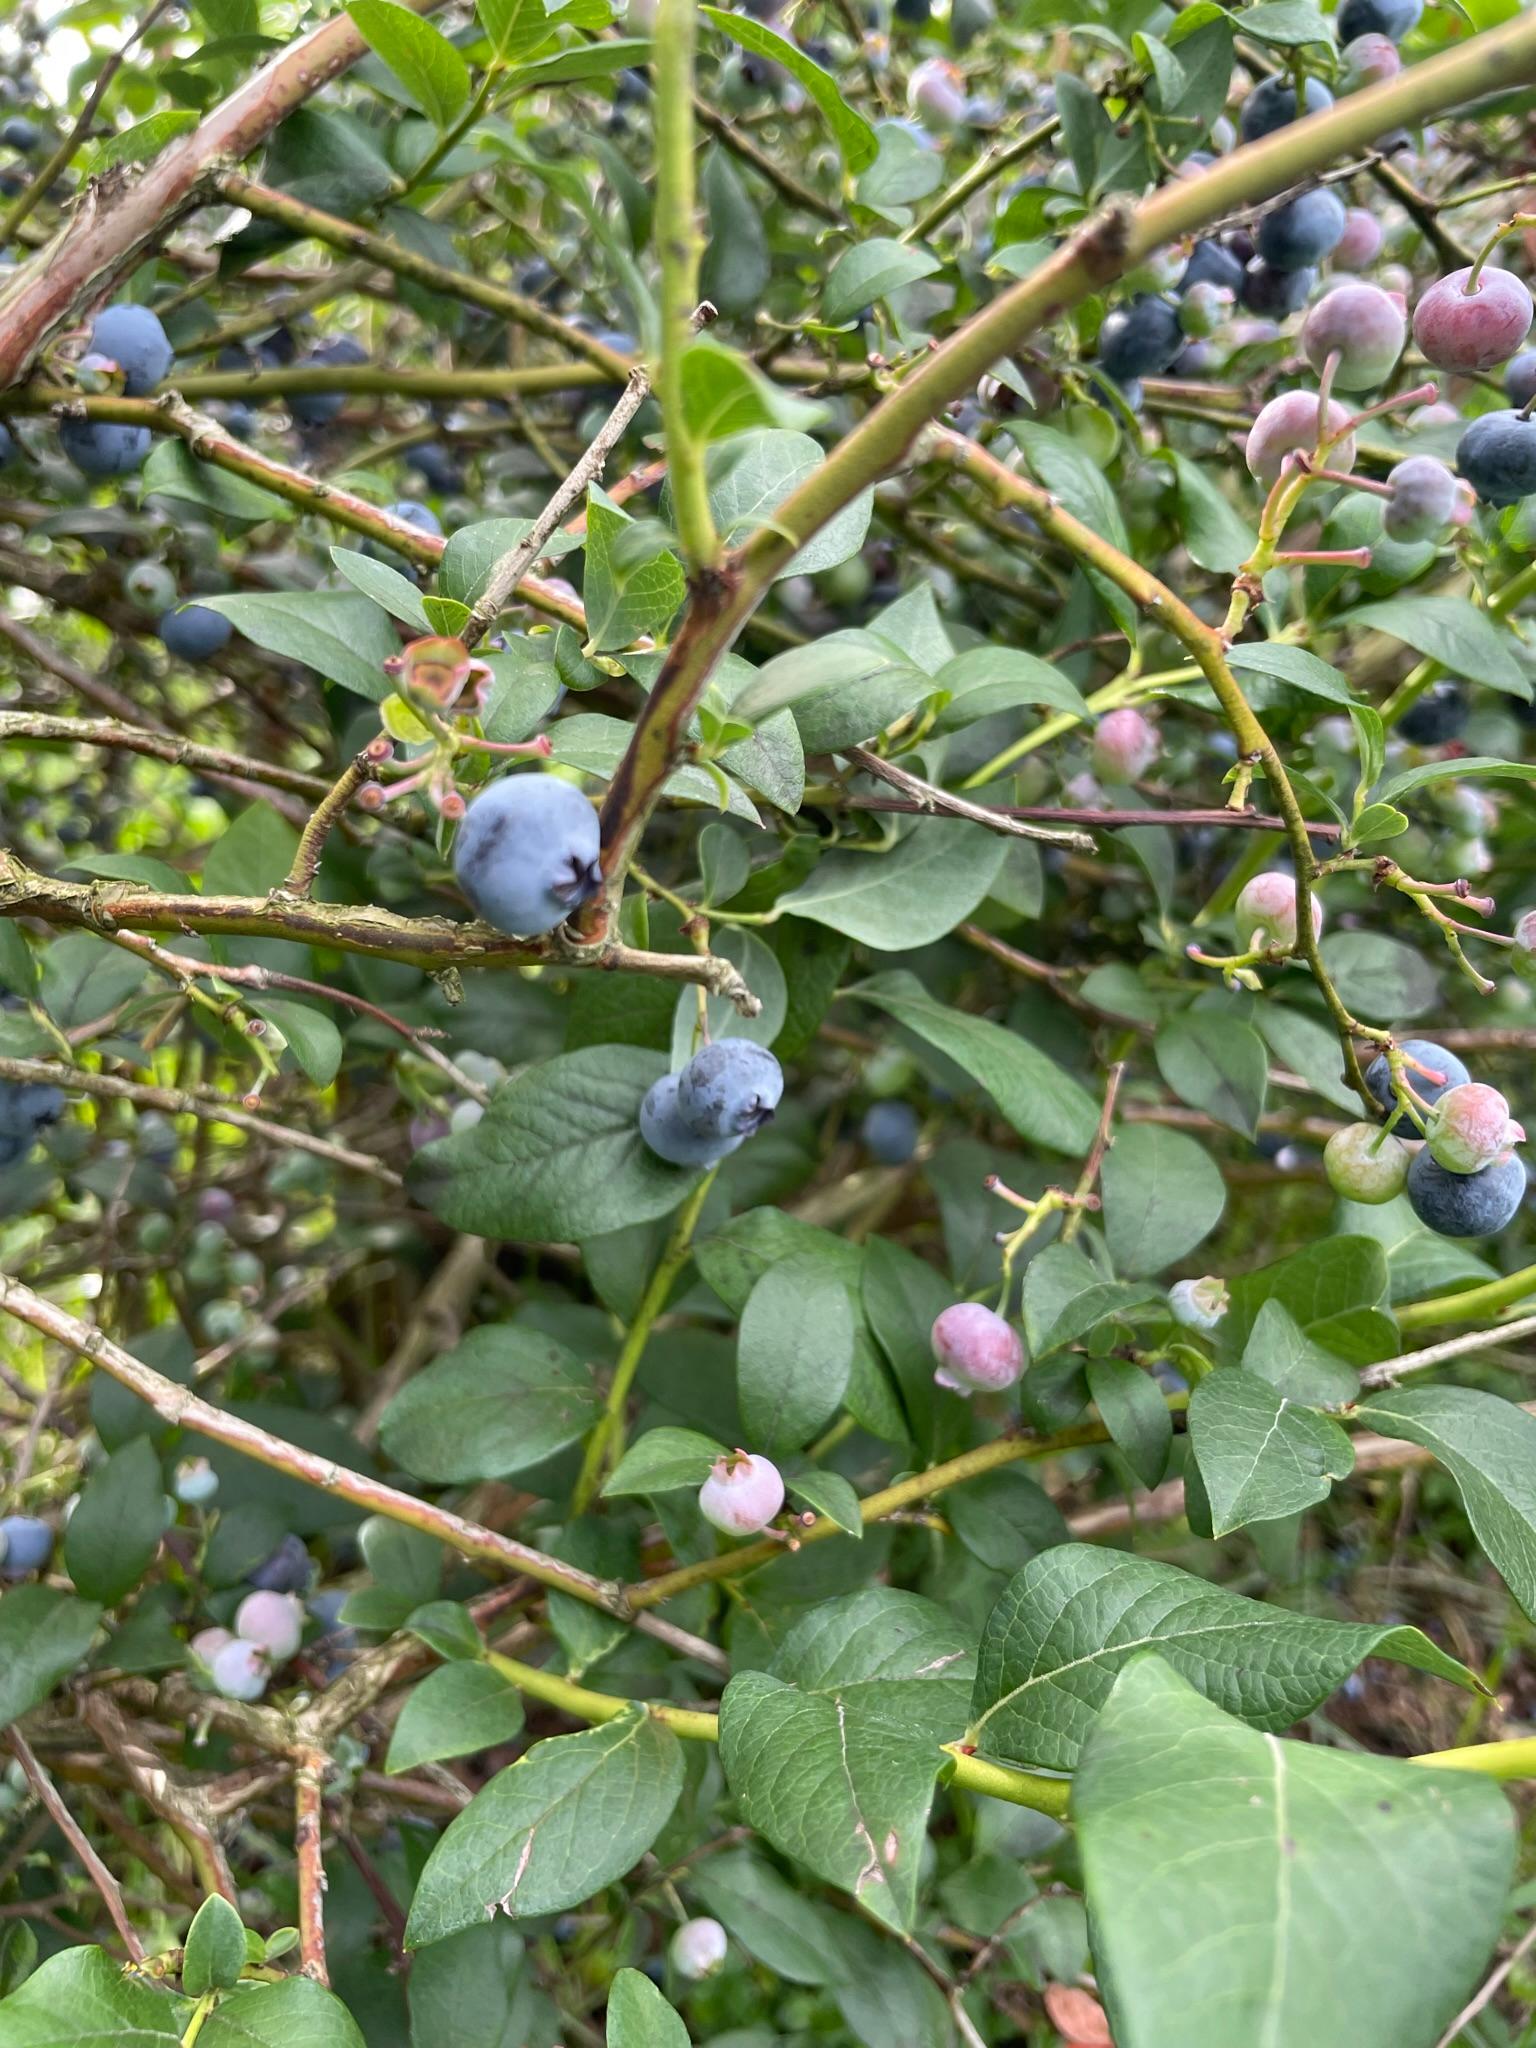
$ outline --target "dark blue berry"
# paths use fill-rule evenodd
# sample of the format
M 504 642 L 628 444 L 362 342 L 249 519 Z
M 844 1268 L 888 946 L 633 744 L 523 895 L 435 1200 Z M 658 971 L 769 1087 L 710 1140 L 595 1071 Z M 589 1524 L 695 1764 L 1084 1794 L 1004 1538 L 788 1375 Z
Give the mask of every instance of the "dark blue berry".
M 1342 46 L 1365 34 L 1381 34 L 1394 43 L 1400 42 L 1418 22 L 1423 12 L 1423 0 L 1343 0 L 1336 17 L 1338 39 Z
M 1348 213 L 1343 201 L 1333 190 L 1320 187 L 1298 195 L 1295 199 L 1267 214 L 1260 225 L 1257 239 L 1258 257 L 1275 271 L 1294 272 L 1315 264 L 1332 251 L 1344 233 Z
M 877 1162 L 886 1165 L 903 1165 L 913 1157 L 920 1130 L 920 1120 L 916 1111 L 910 1104 L 896 1099 L 872 1103 L 861 1122 L 860 1134 L 866 1148 Z
M 68 416 L 59 423 L 60 447 L 75 467 L 87 476 L 106 477 L 128 474 L 140 468 L 148 455 L 152 437 L 149 428 Z
M 520 937 L 539 936 L 554 929 L 601 887 L 599 822 L 596 811 L 576 787 L 554 775 L 537 773 L 506 776 L 475 797 L 458 831 L 454 852 L 455 873 L 476 914 L 503 932 Z
M 305 1544 L 297 1535 L 290 1533 L 283 1537 L 276 1548 L 264 1562 L 247 1574 L 247 1583 L 260 1590 L 278 1592 L 301 1592 L 308 1586 L 311 1573 L 311 1560 Z
M 208 660 L 226 645 L 234 630 L 231 622 L 221 614 L 205 606 L 192 603 L 163 613 L 158 623 L 157 632 L 168 652 L 178 659 L 190 662 Z
M 90 337 L 90 352 L 113 359 L 123 372 L 125 394 L 139 397 L 153 390 L 170 371 L 175 355 L 160 320 L 148 307 L 123 302 L 106 308 L 94 320 Z
M 1244 262 L 1236 253 L 1217 241 L 1208 239 L 1196 243 L 1176 288 L 1182 294 L 1198 283 L 1209 283 L 1239 294 L 1244 283 Z
M 1443 678 L 1430 685 L 1397 721 L 1397 729 L 1402 736 L 1415 744 L 1425 746 L 1442 744 L 1456 737 L 1466 725 L 1470 712 L 1466 694 L 1460 683 L 1452 679 Z
M 1262 80 L 1243 102 L 1239 123 L 1242 140 L 1247 143 L 1258 140 L 1297 119 L 1298 97 L 1292 81 L 1286 77 L 1277 76 Z M 1300 111 L 1310 115 L 1324 110 L 1333 104 L 1333 94 L 1318 78 L 1307 77 L 1302 95 Z
M 1168 300 L 1151 295 L 1141 295 L 1128 306 L 1114 310 L 1103 321 L 1098 338 L 1099 358 L 1105 372 L 1121 384 L 1168 370 L 1184 345 L 1184 337 L 1176 307 Z
M 1536 349 L 1522 351 L 1508 363 L 1504 372 L 1504 389 L 1513 406 L 1520 408 L 1528 404 L 1536 395 Z
M 290 411 L 295 420 L 307 425 L 322 425 L 336 419 L 345 404 L 345 394 L 341 392 L 309 392 L 294 394 L 290 400 Z M 367 361 L 367 351 L 351 336 L 340 336 L 315 348 L 304 361 L 304 367 L 331 367 L 359 365 Z
M 1247 266 L 1241 297 L 1246 311 L 1268 318 L 1282 318 L 1298 310 L 1308 299 L 1317 281 L 1317 271 L 1311 268 L 1278 269 L 1260 258 Z
M 1474 1174 L 1456 1174 L 1437 1164 L 1426 1147 L 1419 1152 L 1408 1172 L 1407 1195 L 1415 1214 L 1428 1228 L 1450 1237 L 1484 1237 L 1502 1230 L 1518 1212 L 1526 1190 L 1526 1168 L 1515 1152 L 1507 1153 Z
M 1458 443 L 1456 459 L 1459 472 L 1469 482 L 1479 498 L 1494 506 L 1510 506 L 1536 490 L 1536 419 L 1525 419 L 1515 410 L 1485 413 L 1471 423 Z
M 1411 1062 L 1405 1076 L 1415 1094 L 1431 1105 L 1449 1088 L 1466 1082 L 1470 1077 L 1467 1068 L 1454 1053 L 1433 1041 L 1408 1039 L 1400 1042 L 1399 1050 Z M 1390 1067 L 1387 1056 L 1384 1052 L 1371 1062 L 1364 1073 L 1367 1086 L 1384 1111 L 1390 1112 L 1395 1106 Z M 1426 1068 L 1445 1075 L 1442 1081 L 1433 1081 L 1417 1067 Z

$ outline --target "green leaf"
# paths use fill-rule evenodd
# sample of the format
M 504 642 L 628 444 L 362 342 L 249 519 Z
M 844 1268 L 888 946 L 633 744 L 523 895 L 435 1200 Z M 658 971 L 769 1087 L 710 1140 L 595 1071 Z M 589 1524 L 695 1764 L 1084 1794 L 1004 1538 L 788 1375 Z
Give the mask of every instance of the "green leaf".
M 412 2048 L 447 2048 L 450 2043 L 476 2048 L 528 2048 L 559 2040 L 558 2016 L 536 1983 L 521 1934 L 512 1924 L 499 1917 L 447 1938 L 416 1954 L 411 1966 L 409 1997 Z
M 182 1990 L 190 1997 L 199 1998 L 210 1990 L 226 1990 L 237 1982 L 246 1961 L 246 1935 L 239 1913 L 224 1897 L 214 1893 L 205 1899 L 194 1916 L 186 1935 L 181 1973 Z
M 727 315 L 750 314 L 761 305 L 772 275 L 772 261 L 762 212 L 725 149 L 712 146 L 705 160 L 699 187 L 707 216 L 707 234 L 700 275 L 700 293 Z
M 935 1318 L 954 1301 L 954 1290 L 936 1269 L 893 1241 L 877 1234 L 866 1245 L 861 1296 L 867 1321 L 897 1381 L 914 1440 L 921 1448 L 930 1442 L 935 1405 L 931 1329 Z
M 824 1603 L 791 1628 L 768 1670 L 740 1672 L 729 1682 L 720 1706 L 720 1750 L 723 1769 L 745 1819 L 776 1848 L 858 1899 L 876 1919 L 897 1929 L 909 1926 L 915 1913 L 917 1875 L 942 1741 L 951 1737 L 964 1715 L 973 1662 L 968 1643 L 943 1610 L 914 1594 L 875 1588 Z
M 10 920 L 0 921 L 0 988 L 24 998 L 31 998 L 39 983 L 37 962 L 18 925 Z
M 1219 1169 L 1195 1139 L 1186 1134 L 1157 1126 L 1136 1124 L 1117 1131 L 1100 1173 L 1105 1235 L 1117 1271 L 1131 1278 L 1158 1273 L 1190 1252 L 1217 1225 L 1226 1204 L 1226 1186 Z
M 1358 1395 L 1358 1372 L 1303 1332 L 1282 1303 L 1271 1297 L 1262 1304 L 1242 1356 L 1243 1367 L 1258 1374 L 1288 1399 L 1308 1406 L 1346 1406 Z
M 1232 2043 L 1351 2043 L 1353 2048 L 1430 2048 L 1477 1980 L 1501 1928 L 1513 1860 L 1510 1811 L 1494 1785 L 1466 1774 L 1423 1770 L 1404 1762 L 1277 1739 L 1248 1729 L 1205 1700 L 1149 1652 L 1126 1667 L 1097 1722 L 1072 1790 L 1098 1979 L 1115 2040 L 1129 2048 L 1232 2048 Z
M 1417 1016 L 1438 1003 L 1439 975 L 1436 960 L 1421 948 L 1374 930 L 1344 930 L 1327 935 L 1320 946 L 1324 962 L 1347 1006 L 1364 1019 L 1387 1023 Z
M 505 64 L 516 65 L 545 44 L 557 28 L 567 25 L 590 29 L 602 29 L 612 17 L 606 0 L 568 0 L 568 4 L 557 9 L 546 6 L 545 0 L 477 0 L 476 11 L 496 54 Z
M 714 1462 L 726 1454 L 727 1447 L 698 1431 L 665 1425 L 645 1431 L 628 1449 L 602 1491 L 605 1496 L 660 1493 L 682 1488 L 699 1488 L 706 1479 Z
M 982 1633 L 967 1741 L 1000 1760 L 1028 1767 L 1072 1771 L 1123 1666 L 1148 1646 L 1204 1696 L 1255 1728 L 1280 1732 L 1313 1711 L 1369 1656 L 1385 1656 L 1477 1692 L 1475 1676 L 1413 1627 L 1339 1622 L 1264 1604 L 1160 1562 L 1070 1542 L 1034 1558 L 1010 1583 L 991 1612 Z
M 1360 1417 L 1380 1433 L 1425 1447 L 1454 1479 L 1477 1540 L 1525 1613 L 1536 1617 L 1536 1418 L 1499 1396 L 1466 1387 L 1432 1386 L 1383 1392 L 1361 1403 Z
M 1475 778 L 1529 782 L 1536 779 L 1536 765 L 1491 757 L 1459 756 L 1423 763 L 1392 775 L 1375 792 L 1374 809 L 1393 804 L 1401 797 L 1423 787 L 1445 779 L 1460 781 Z
M 265 804 L 253 804 L 238 814 L 209 849 L 203 867 L 202 878 L 204 894 L 255 895 L 275 888 L 285 880 L 299 845 L 298 833 L 285 817 Z
M 450 126 L 465 106 L 471 89 L 468 66 L 456 47 L 428 21 L 392 0 L 348 0 L 348 12 L 371 49 L 390 69 L 413 100 L 441 130 Z
M 1221 1011 L 1193 1009 L 1175 1016 L 1159 1029 L 1154 1042 L 1155 1058 L 1165 1080 L 1181 1100 L 1242 1135 L 1255 1137 L 1267 1090 L 1268 1057 L 1264 1042 L 1251 1024 Z
M 449 536 L 438 567 L 437 580 L 440 596 L 472 606 L 483 593 L 493 567 L 532 530 L 533 521 L 521 518 L 479 521 L 457 529 Z M 558 530 L 543 547 L 545 556 L 562 556 L 582 545 L 576 537 Z
M 836 852 L 824 856 L 806 882 L 779 899 L 780 911 L 827 925 L 876 951 L 905 952 L 943 938 L 987 896 L 1006 855 L 1004 839 L 970 823 L 926 818 L 888 854 Z
M 822 316 L 829 325 L 840 325 L 853 319 L 863 307 L 942 268 L 940 260 L 929 251 L 892 239 L 876 237 L 850 245 L 834 263 L 823 285 Z
M 1234 669 L 1269 676 L 1309 695 L 1348 708 L 1354 701 L 1346 678 L 1340 671 L 1307 650 L 1279 641 L 1238 642 L 1229 652 L 1229 662 Z
M 1318 1096 L 1357 1117 L 1361 1107 L 1358 1095 L 1342 1078 L 1342 1055 L 1338 1036 L 1331 1026 L 1305 1011 L 1271 1000 L 1254 1006 L 1253 1020 L 1280 1066 L 1302 1076 Z
M 685 1879 L 687 1888 L 765 1968 L 795 1984 L 817 1986 L 840 1981 L 848 1971 L 841 1937 L 845 1918 L 791 1887 L 763 1857 L 747 1846 L 701 1859 Z
M 83 1666 L 100 1618 L 101 1608 L 40 1584 L 17 1587 L 0 1597 L 0 1728 L 8 1725 L 45 1700 L 54 1687 Z
M 156 2043 L 175 2048 L 181 2041 L 184 2004 L 133 1976 L 126 1976 L 102 1949 L 91 1946 L 69 1946 L 46 1958 L 15 1992 L 0 2002 L 0 2038 L 7 2048 L 150 2048 Z
M 245 1006 L 276 1027 L 303 1073 L 318 1088 L 328 1088 L 340 1069 L 343 1051 L 342 1034 L 328 1015 L 311 1004 L 294 998 L 261 996 L 245 999 Z
M 581 43 L 534 62 L 523 65 L 509 75 L 509 88 L 516 92 L 534 92 L 551 85 L 578 81 L 592 77 L 603 77 L 648 62 L 651 52 L 649 40 L 641 38 L 625 38 L 599 43 Z
M 1180 517 L 1186 550 L 1197 566 L 1217 574 L 1233 575 L 1258 545 L 1256 532 L 1242 517 L 1203 466 L 1191 459 L 1173 452 L 1171 457 L 1178 496 Z
M 181 440 L 168 436 L 156 442 L 140 474 L 141 492 L 199 504 L 217 513 L 222 520 L 236 522 L 290 521 L 296 516 L 293 505 L 239 476 L 198 460 Z
M 614 1977 L 608 1991 L 606 2014 L 606 2048 L 689 2048 L 689 2034 L 681 2018 L 646 1975 L 636 1968 L 622 1968 Z
M 1449 595 L 1419 595 L 1399 597 L 1353 609 L 1336 622 L 1342 627 L 1382 632 L 1403 642 L 1452 671 L 1530 702 L 1531 684 L 1511 650 L 1510 636 L 1465 597 Z
M 700 336 L 684 353 L 681 370 L 684 418 L 697 440 L 713 441 L 759 427 L 780 427 L 802 430 L 817 425 L 825 416 L 824 406 L 796 398 L 770 383 L 751 363 L 712 339 Z
M 299 662 L 328 680 L 377 703 L 395 688 L 382 664 L 399 651 L 399 637 L 385 610 L 356 591 L 305 591 L 217 597 L 199 595 L 198 603 L 229 618 L 239 632 L 258 647 Z M 374 4 L 392 7 L 392 0 L 374 0 Z
M 857 1492 L 849 1481 L 836 1472 L 807 1467 L 800 1472 L 786 1475 L 786 1485 L 789 1496 L 817 1514 L 824 1516 L 845 1533 L 857 1539 L 862 1539 L 864 1528 Z
M 680 607 L 687 593 L 682 563 L 667 549 L 630 563 L 618 547 L 622 537 L 644 531 L 594 486 L 588 495 L 584 587 L 589 647 L 596 650 L 623 647 L 642 635 L 664 627 Z
M 419 591 L 411 580 L 387 564 L 361 553 L 333 546 L 330 551 L 332 562 L 346 580 L 396 618 L 424 634 L 433 631 Z
M 434 1671 L 412 1688 L 393 1730 L 384 1767 L 389 1774 L 411 1771 L 423 1764 L 469 1755 L 513 1740 L 523 1728 L 524 1716 L 518 1689 L 488 1664 L 460 1660 Z
M 406 1947 L 419 1948 L 482 1922 L 497 1909 L 514 1919 L 566 1910 L 622 1877 L 643 1855 L 672 1813 L 682 1786 L 683 1762 L 677 1737 L 640 1707 L 631 1707 L 605 1725 L 541 1741 L 482 1789 L 439 1838 L 418 1880 L 406 1931 Z
M 1142 1484 L 1149 1488 L 1157 1486 L 1166 1471 L 1172 1442 L 1172 1418 L 1166 1402 L 1149 1374 L 1129 1360 L 1112 1357 L 1089 1358 L 1086 1369 L 1090 1394 L 1113 1440 Z
M 1288 1401 L 1267 1381 L 1241 1368 L 1216 1371 L 1200 1382 L 1191 1397 L 1188 1415 L 1190 1441 L 1210 1506 L 1213 1531 L 1218 1537 L 1251 1523 L 1277 1520 L 1327 1498 L 1334 1480 L 1349 1475 L 1355 1459 L 1348 1435 L 1331 1419 Z
M 800 1448 L 821 1432 L 841 1406 L 852 1363 L 854 1327 L 847 1290 L 840 1277 L 809 1260 L 776 1265 L 756 1283 L 742 1313 L 738 1341 L 738 1395 L 743 1423 L 750 1441 L 772 1457 Z
M 86 175 L 96 177 L 115 166 L 149 161 L 173 140 L 198 125 L 198 113 L 188 109 L 172 109 L 159 112 L 127 129 L 109 133 L 88 150 L 81 168 Z
M 95 1469 L 80 1494 L 65 1531 L 63 1559 L 79 1592 L 110 1606 L 138 1585 L 159 1547 L 166 1524 L 166 1503 L 159 1461 L 148 1437 L 137 1437 Z
M 1007 430 L 1023 449 L 1033 475 L 1070 513 L 1124 552 L 1129 551 L 1129 541 L 1118 499 L 1108 479 L 1086 451 L 1068 435 L 1055 428 L 1012 421 Z M 1087 575 L 1110 615 L 1134 643 L 1137 626 L 1137 612 L 1129 599 L 1099 572 L 1088 568 Z
M 504 1323 L 481 1326 L 468 1332 L 454 1348 L 409 1380 L 384 1411 L 379 1436 L 390 1456 L 418 1478 L 443 1483 L 501 1478 L 533 1466 L 585 1434 L 602 1406 L 587 1368 L 564 1346 L 533 1328 Z
M 1093 715 L 1075 684 L 1049 664 L 1021 650 L 987 645 L 967 649 L 944 664 L 933 679 L 938 690 L 948 693 L 949 702 L 941 704 L 934 727 L 941 732 L 956 730 L 979 719 L 1026 706 L 1043 707 L 1086 722 Z
M 983 1474 L 950 1495 L 946 1512 L 959 1542 L 990 1571 L 1010 1573 L 1020 1570 L 1031 1558 L 1065 1541 L 1068 1533 L 1062 1514 L 1037 1482 L 1017 1467 L 1007 1467 Z
M 143 965 L 91 932 L 70 932 L 52 940 L 41 958 L 38 996 L 44 1011 L 61 1029 L 70 1030 L 108 1015 L 139 988 L 144 980 Z
M 1237 18 L 1244 33 L 1279 47 L 1299 47 L 1309 43 L 1333 43 L 1333 30 L 1310 0 L 1262 0 L 1262 4 L 1245 8 Z
M 1345 1235 L 1322 1240 L 1269 1265 L 1238 1276 L 1231 1284 L 1231 1307 L 1221 1329 L 1225 1340 L 1239 1349 L 1248 1342 L 1263 1304 L 1272 1299 L 1281 1303 L 1304 1332 L 1311 1333 L 1321 1324 L 1356 1309 L 1373 1307 L 1384 1299 L 1388 1284 L 1387 1259 L 1380 1243 L 1361 1235 Z
M 425 1148 L 414 1159 L 409 1183 L 431 1209 L 456 1229 L 494 1237 L 552 1242 L 580 1241 L 670 1213 L 696 1182 L 699 1174 L 669 1166 L 650 1153 L 638 1134 L 638 1111 L 646 1090 L 667 1068 L 661 1056 L 641 1049 L 610 1046 L 587 1048 L 529 1068 L 497 1089 L 483 1118 L 473 1126 Z
M 1354 819 L 1349 831 L 1346 844 L 1352 847 L 1361 847 L 1399 836 L 1409 828 L 1410 820 L 1404 813 L 1385 803 L 1375 802 L 1365 806 Z
M 366 2048 L 363 2037 L 347 2008 L 333 1993 L 307 1977 L 297 1976 L 266 1986 L 246 1983 L 219 2002 L 198 2036 L 198 2048 Z
M 479 1659 L 483 1654 L 483 1643 L 473 1618 L 467 1610 L 456 1602 L 445 1600 L 430 1600 L 412 1611 L 404 1625 L 439 1656 L 449 1660 Z
M 873 127 L 844 100 L 834 80 L 794 44 L 754 18 L 705 5 L 698 11 L 741 47 L 784 68 L 800 83 L 827 121 L 848 171 L 856 176 L 875 160 L 879 145 Z
M 774 427 L 740 435 L 710 446 L 707 460 L 710 506 L 723 543 L 734 548 L 761 526 L 774 526 L 778 507 L 826 461 L 824 449 L 809 435 Z M 873 489 L 862 492 L 808 539 L 778 574 L 778 578 L 815 573 L 834 567 L 856 553 L 864 543 L 873 509 Z M 759 25 L 742 16 L 729 19 L 754 31 Z
M 1087 1091 L 1021 1035 L 987 1019 L 949 1008 L 933 998 L 914 975 L 894 971 L 857 984 L 850 993 L 882 1010 L 971 1075 L 991 1095 L 1005 1119 L 1025 1139 L 1068 1154 L 1084 1151 L 1092 1142 L 1099 1111 Z

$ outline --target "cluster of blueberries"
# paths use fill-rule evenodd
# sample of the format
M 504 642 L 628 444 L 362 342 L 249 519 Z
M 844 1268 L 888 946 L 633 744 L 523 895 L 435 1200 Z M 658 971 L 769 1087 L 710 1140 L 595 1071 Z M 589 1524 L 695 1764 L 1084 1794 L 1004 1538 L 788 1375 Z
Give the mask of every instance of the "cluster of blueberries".
M 191 1651 L 208 1672 L 216 1689 L 227 1698 L 248 1701 L 260 1699 L 273 1670 L 294 1655 L 302 1642 L 306 1609 L 294 1592 L 257 1589 L 245 1596 L 235 1613 L 233 1630 L 215 1626 L 199 1631 L 191 1640 Z
M 713 1167 L 769 1122 L 783 1094 L 783 1073 L 777 1058 L 766 1048 L 745 1038 L 725 1037 L 702 1047 L 680 1071 L 663 1076 L 647 1091 L 639 1110 L 639 1129 L 646 1146 L 661 1159 L 682 1167 Z
M 1325 1170 L 1334 1191 L 1353 1202 L 1381 1204 L 1404 1192 L 1421 1223 L 1449 1237 L 1487 1236 L 1504 1228 L 1518 1212 L 1528 1187 L 1525 1164 L 1512 1148 L 1526 1136 L 1500 1090 L 1471 1079 L 1467 1067 L 1453 1052 L 1432 1040 L 1408 1039 L 1392 1055 L 1382 1052 L 1366 1068 L 1366 1084 L 1384 1112 L 1382 1125 L 1359 1121 L 1333 1133 L 1324 1151 Z M 1404 1142 L 1394 1129 L 1405 1122 L 1422 1133 L 1422 1143 Z

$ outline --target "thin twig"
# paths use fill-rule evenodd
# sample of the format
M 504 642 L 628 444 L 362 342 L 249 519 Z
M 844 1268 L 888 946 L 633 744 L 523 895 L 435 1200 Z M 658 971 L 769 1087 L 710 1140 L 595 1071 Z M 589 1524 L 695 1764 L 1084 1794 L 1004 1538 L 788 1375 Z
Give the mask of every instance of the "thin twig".
M 281 886 L 284 893 L 303 899 L 311 894 L 330 833 L 360 787 L 375 778 L 374 765 L 366 753 L 359 753 L 347 765 L 320 801 L 303 829 L 288 876 Z
M 1437 2043 L 1435 2048 L 1450 2048 L 1470 2022 L 1486 2008 L 1518 1964 L 1536 1943 L 1536 1919 L 1530 1926 L 1507 1957 L 1503 1959 L 1450 2024 Z
M 1406 1353 L 1368 1366 L 1360 1372 L 1360 1386 L 1365 1392 L 1395 1386 L 1401 1377 L 1429 1369 L 1450 1359 L 1506 1343 L 1512 1340 L 1536 1334 L 1536 1316 L 1529 1316 L 1513 1322 L 1492 1325 L 1414 1352 Z
M 298 1758 L 294 1771 L 295 1839 L 301 1965 L 302 1973 L 322 1985 L 329 1985 L 324 1926 L 324 1898 L 326 1882 L 322 1851 L 323 1833 L 323 1782 L 327 1759 L 316 1751 L 307 1751 Z
M 14 1726 L 7 1731 L 6 1739 L 38 1798 L 83 1865 L 100 1896 L 132 1962 L 142 1962 L 145 1952 L 127 1916 L 120 1887 L 85 1835 L 19 1729 Z
M 1080 1228 L 1100 1173 L 1104 1158 L 1113 1141 L 1111 1133 L 1117 1097 L 1126 1069 L 1124 1060 L 1113 1064 L 1108 1071 L 1102 1108 L 1094 1139 L 1075 1189 L 1072 1204 L 1061 1229 L 1061 1243 L 1070 1243 Z
M 979 804 L 930 783 L 860 745 L 846 748 L 847 757 L 868 773 L 899 790 L 909 802 L 903 806 L 926 814 L 940 813 L 968 820 L 1000 834 L 1091 852 L 1097 849 L 1090 835 L 1072 830 L 1053 830 L 1029 823 L 1007 811 Z

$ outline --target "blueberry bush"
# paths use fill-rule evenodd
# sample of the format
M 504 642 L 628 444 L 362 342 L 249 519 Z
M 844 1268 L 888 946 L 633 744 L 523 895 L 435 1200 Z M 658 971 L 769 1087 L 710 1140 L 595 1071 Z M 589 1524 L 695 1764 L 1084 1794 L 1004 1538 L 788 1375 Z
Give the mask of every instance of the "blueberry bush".
M 1536 1231 L 1525 1156 L 1536 1032 L 1536 349 L 1535 19 L 1510 0 L 890 0 L 346 0 L 18 3 L 0 41 L 0 2048 L 1453 2048 L 1535 2045 Z

